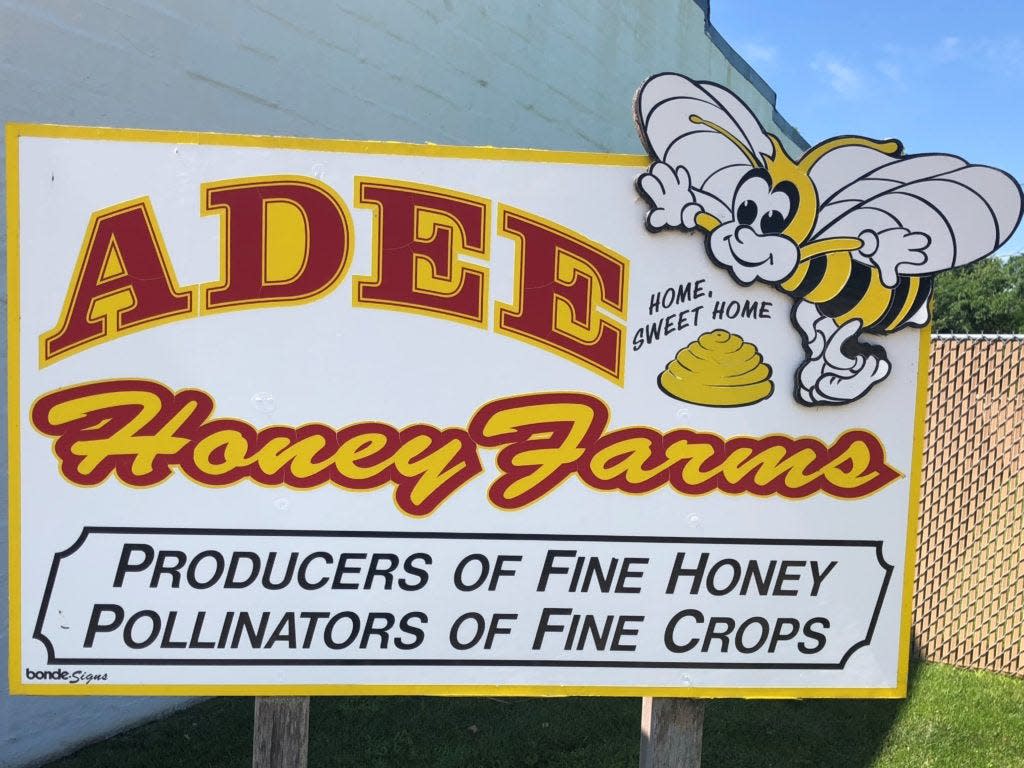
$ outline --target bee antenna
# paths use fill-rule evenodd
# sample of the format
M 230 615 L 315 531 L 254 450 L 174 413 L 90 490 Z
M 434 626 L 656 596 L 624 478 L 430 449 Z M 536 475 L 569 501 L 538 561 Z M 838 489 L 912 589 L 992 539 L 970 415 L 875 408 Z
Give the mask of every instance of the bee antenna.
M 756 159 L 748 147 L 744 144 L 733 134 L 721 126 L 696 114 L 691 114 L 689 119 L 693 124 L 704 125 L 719 133 L 733 143 L 744 155 L 752 167 L 763 167 L 763 163 L 758 163 Z
M 836 149 L 844 147 L 863 147 L 870 148 L 891 156 L 899 156 L 902 152 L 902 144 L 896 140 L 879 141 L 857 136 L 844 136 L 827 140 L 808 150 L 799 161 L 799 165 L 807 171 L 825 155 Z

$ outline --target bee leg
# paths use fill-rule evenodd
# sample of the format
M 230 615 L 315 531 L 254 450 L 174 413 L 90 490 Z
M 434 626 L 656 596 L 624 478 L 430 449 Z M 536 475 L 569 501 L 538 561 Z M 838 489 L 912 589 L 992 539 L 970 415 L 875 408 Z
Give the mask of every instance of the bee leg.
M 861 320 L 851 320 L 839 327 L 832 319 L 821 316 L 813 306 L 802 310 L 799 305 L 794 313 L 797 324 L 805 340 L 805 346 L 808 356 L 797 372 L 796 395 L 799 401 L 807 405 L 848 403 L 865 395 L 873 385 L 887 377 L 891 368 L 882 348 L 861 343 L 857 337 L 862 328 Z

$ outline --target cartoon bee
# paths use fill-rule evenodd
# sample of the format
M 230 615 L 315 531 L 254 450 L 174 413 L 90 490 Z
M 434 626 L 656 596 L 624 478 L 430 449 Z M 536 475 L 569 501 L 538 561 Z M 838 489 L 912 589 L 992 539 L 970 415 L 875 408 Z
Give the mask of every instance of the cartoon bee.
M 903 155 L 901 143 L 846 135 L 821 142 L 794 162 L 774 135 L 767 133 L 749 109 L 731 91 L 710 82 L 697 82 L 678 74 L 666 73 L 648 78 L 636 96 L 634 108 L 641 139 L 654 162 L 636 181 L 637 189 L 651 205 L 646 222 L 650 231 L 672 228 L 704 231 L 707 255 L 742 285 L 767 282 L 795 300 L 791 318 L 802 336 L 806 358 L 796 374 L 795 399 L 806 405 L 848 403 L 861 397 L 889 374 L 891 367 L 883 347 L 861 341 L 860 333 L 885 334 L 928 324 L 933 275 L 989 256 L 1010 238 L 1021 217 L 1022 190 L 1015 180 L 1004 172 L 945 154 Z

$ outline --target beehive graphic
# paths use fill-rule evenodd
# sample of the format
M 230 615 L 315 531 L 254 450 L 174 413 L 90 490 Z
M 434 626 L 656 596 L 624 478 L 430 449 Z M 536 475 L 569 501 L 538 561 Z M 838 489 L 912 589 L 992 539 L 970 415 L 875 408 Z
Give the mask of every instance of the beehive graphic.
M 717 329 L 703 334 L 676 354 L 659 376 L 658 383 L 661 390 L 672 398 L 693 404 L 717 407 L 739 407 L 754 404 L 769 397 L 775 388 L 771 380 L 772 371 L 755 346 L 727 330 Z

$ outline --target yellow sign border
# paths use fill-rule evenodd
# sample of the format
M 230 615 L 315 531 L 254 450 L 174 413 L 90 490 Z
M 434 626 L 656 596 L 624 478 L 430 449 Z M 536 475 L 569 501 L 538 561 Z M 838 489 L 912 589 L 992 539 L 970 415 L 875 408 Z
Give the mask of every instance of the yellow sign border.
M 433 685 L 268 685 L 66 684 L 24 683 L 21 677 L 21 617 L 20 404 L 20 284 L 19 139 L 23 137 L 266 148 L 450 158 L 645 167 L 649 159 L 642 155 L 489 147 L 470 147 L 378 141 L 369 141 L 19 123 L 6 124 L 8 385 L 9 645 L 9 693 L 16 695 L 128 695 L 173 696 L 367 695 L 506 696 L 585 696 L 782 699 L 807 698 L 831 698 L 898 699 L 907 696 L 914 572 L 930 343 L 930 325 L 920 331 L 917 389 L 910 484 L 897 680 L 895 688 L 759 688 L 571 686 Z

